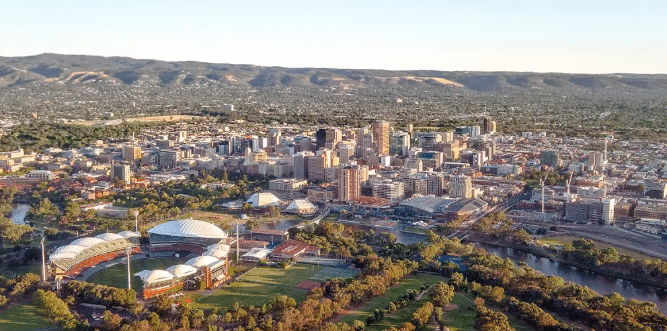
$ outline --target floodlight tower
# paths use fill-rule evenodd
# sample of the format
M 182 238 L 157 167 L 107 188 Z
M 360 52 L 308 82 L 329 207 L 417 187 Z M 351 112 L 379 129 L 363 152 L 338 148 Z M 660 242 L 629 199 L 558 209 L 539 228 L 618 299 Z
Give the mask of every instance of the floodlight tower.
M 131 252 L 131 247 L 127 246 L 129 247 L 126 247 L 127 263 L 127 279 L 128 289 L 131 289 L 131 268 L 130 264 Z
M 567 195 L 569 199 L 570 191 L 570 184 L 572 179 L 573 173 L 572 171 L 570 174 L 569 181 L 568 179 L 566 183 L 567 185 Z
M 542 217 L 544 220 L 544 216 L 545 208 L 544 206 L 545 202 L 545 185 L 546 175 L 544 178 L 540 178 L 541 190 L 541 209 Z
M 45 246 L 45 238 L 44 233 L 42 233 L 42 237 L 40 242 L 41 248 L 42 261 L 41 262 L 41 276 L 42 284 L 45 284 L 47 280 L 46 271 L 46 267 Z
M 238 264 L 239 256 L 239 224 L 240 224 L 238 220 L 235 220 L 236 224 L 236 260 Z
M 138 218 L 139 212 L 138 210 L 134 210 L 133 213 L 132 213 L 135 219 L 135 232 L 139 232 L 138 229 Z

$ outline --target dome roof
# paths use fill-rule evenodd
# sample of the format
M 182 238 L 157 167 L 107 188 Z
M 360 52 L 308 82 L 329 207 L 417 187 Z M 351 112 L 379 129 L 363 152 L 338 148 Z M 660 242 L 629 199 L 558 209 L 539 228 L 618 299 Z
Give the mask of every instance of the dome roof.
M 106 241 L 111 241 L 119 239 L 123 239 L 125 238 L 117 234 L 111 233 L 105 233 L 95 236 L 95 238 Z
M 70 245 L 74 245 L 83 246 L 87 248 L 104 242 L 106 241 L 98 238 L 86 237 L 85 237 L 76 240 L 71 243 Z
M 136 237 L 140 237 L 141 236 L 140 233 L 132 231 L 123 231 L 117 234 L 120 236 L 126 238 Z
M 227 238 L 227 233 L 222 230 L 218 227 L 212 224 L 203 221 L 191 219 L 185 219 L 181 220 L 176 220 L 160 224 L 148 230 L 147 233 L 172 236 L 189 237 L 212 238 L 217 238 L 222 239 Z
M 206 256 L 211 256 L 221 260 L 225 258 L 228 255 L 229 251 L 230 250 L 214 249 L 210 249 L 208 250 L 201 255 Z
M 164 270 L 144 270 L 134 275 L 140 277 L 142 281 L 146 284 L 150 284 L 163 281 L 168 281 L 173 279 L 174 275 Z
M 198 268 L 200 268 L 206 266 L 211 266 L 221 261 L 219 259 L 212 256 L 201 256 L 190 259 L 184 264 L 189 265 Z
M 166 272 L 167 271 L 171 273 L 176 277 L 181 277 L 191 275 L 198 272 L 198 269 L 189 265 L 177 265 L 166 268 Z

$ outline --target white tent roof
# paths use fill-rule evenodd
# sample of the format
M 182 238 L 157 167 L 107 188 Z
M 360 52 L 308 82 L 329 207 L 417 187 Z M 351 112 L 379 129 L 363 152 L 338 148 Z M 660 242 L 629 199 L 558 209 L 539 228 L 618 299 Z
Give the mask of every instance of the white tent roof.
M 190 219 L 185 219 L 181 220 L 176 220 L 160 224 L 146 231 L 149 233 L 172 236 L 189 237 L 212 238 L 216 238 L 223 239 L 227 238 L 227 233 L 222 230 L 218 227 L 210 223 L 198 220 Z
M 278 203 L 280 201 L 276 196 L 271 193 L 265 192 L 261 192 L 263 193 L 255 193 L 246 201 L 254 207 L 262 207 L 270 205 L 274 205 Z
M 176 278 L 194 274 L 198 272 L 198 269 L 188 265 L 177 265 L 166 268 L 166 272 L 167 271 L 173 274 Z
M 98 244 L 103 243 L 106 241 L 98 238 L 97 238 L 86 237 L 75 240 L 69 245 L 74 245 L 87 247 L 91 247 Z
M 292 202 L 285 210 L 285 212 L 299 212 L 302 210 L 314 210 L 318 208 L 313 204 L 307 200 L 303 199 L 297 199 Z
M 209 250 L 214 249 L 224 250 L 229 251 L 231 247 L 230 246 L 225 244 L 219 244 L 221 243 L 217 244 L 210 245 L 206 248 Z
M 229 250 L 215 249 L 210 249 L 208 250 L 201 255 L 206 256 L 211 256 L 221 260 L 228 256 Z
M 260 260 L 266 258 L 267 255 L 272 251 L 271 249 L 261 248 L 252 248 L 250 251 L 242 255 L 242 258 L 247 257 L 252 257 Z
M 120 239 L 124 239 L 124 237 L 117 234 L 111 233 L 105 233 L 95 236 L 95 238 L 100 239 L 106 241 L 110 241 Z
M 198 268 L 200 268 L 206 266 L 210 267 L 221 261 L 219 259 L 212 256 L 201 256 L 190 259 L 184 264 L 189 265 Z
M 141 236 L 140 233 L 132 231 L 123 231 L 119 233 L 117 234 L 125 238 L 135 237 L 139 237 Z
M 168 281 L 173 279 L 174 275 L 164 270 L 144 270 L 134 275 L 140 277 L 144 284 L 150 284 L 163 281 Z
M 49 259 L 52 260 L 67 259 L 76 257 L 80 253 L 88 247 L 83 246 L 73 245 L 66 245 L 57 248 L 56 251 L 49 256 Z

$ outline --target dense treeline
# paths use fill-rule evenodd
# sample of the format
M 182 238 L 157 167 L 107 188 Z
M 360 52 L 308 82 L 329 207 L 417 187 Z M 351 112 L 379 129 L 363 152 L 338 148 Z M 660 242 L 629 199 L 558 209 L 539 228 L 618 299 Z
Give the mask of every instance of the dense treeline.
M 53 292 L 46 291 L 39 289 L 34 293 L 33 301 L 37 307 L 39 307 L 49 319 L 64 330 L 83 330 L 87 329 L 87 320 L 79 320 L 70 310 L 67 304 Z
M 667 323 L 667 318 L 658 311 L 657 306 L 653 303 L 634 300 L 626 300 L 616 293 L 601 296 L 587 287 L 571 283 L 565 283 L 562 278 L 554 276 L 545 276 L 525 266 L 516 268 L 508 258 L 504 260 L 495 255 L 490 254 L 482 250 L 475 250 L 468 258 L 469 267 L 466 271 L 466 276 L 471 280 L 489 286 L 503 287 L 505 293 L 513 296 L 517 299 L 563 315 L 573 320 L 580 321 L 597 330 L 619 331 L 624 330 L 665 330 Z M 516 307 L 510 300 L 510 307 Z
M 136 292 L 131 289 L 123 289 L 84 282 L 76 281 L 70 281 L 63 286 L 62 293 L 65 296 L 74 298 L 75 302 L 103 305 L 109 309 L 114 306 L 129 308 L 135 304 L 137 299 Z
M 0 276 L 0 308 L 4 308 L 7 304 L 21 302 L 28 298 L 32 297 L 33 293 L 40 288 L 45 288 L 45 286 L 41 285 L 41 281 L 39 276 L 31 273 L 24 275 L 8 279 Z
M 96 127 L 90 126 L 65 124 L 45 122 L 35 122 L 33 123 L 17 125 L 11 128 L 10 134 L 2 136 L 0 136 L 0 152 L 5 152 L 22 148 L 27 152 L 41 152 L 49 147 L 66 148 L 79 148 L 91 145 L 97 140 L 118 139 L 122 139 L 131 137 L 133 133 L 139 134 L 142 130 L 149 128 L 158 128 L 163 127 L 167 124 L 161 123 L 142 123 L 138 122 L 126 123 Z

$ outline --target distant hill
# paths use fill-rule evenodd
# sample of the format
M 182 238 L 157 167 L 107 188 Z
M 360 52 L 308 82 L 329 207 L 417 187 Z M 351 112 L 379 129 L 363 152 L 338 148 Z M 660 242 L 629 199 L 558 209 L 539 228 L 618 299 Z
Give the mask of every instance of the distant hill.
M 0 89 L 33 84 L 75 84 L 100 83 L 130 85 L 136 84 L 160 86 L 237 84 L 252 87 L 290 87 L 294 86 L 341 89 L 351 89 L 357 87 L 386 88 L 415 87 L 450 89 L 472 92 L 528 93 L 538 91 L 551 93 L 580 95 L 595 92 L 628 94 L 657 95 L 667 93 L 667 75 L 610 74 L 604 75 L 552 73 L 510 72 L 454 72 L 422 70 L 402 71 L 312 68 L 290 68 L 232 64 L 221 64 L 198 62 L 172 62 L 136 59 L 124 57 L 109 57 L 78 55 L 42 54 L 28 57 L 0 57 Z

